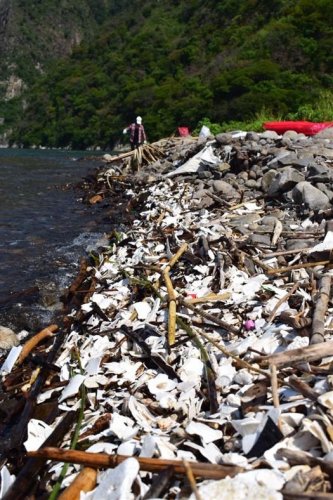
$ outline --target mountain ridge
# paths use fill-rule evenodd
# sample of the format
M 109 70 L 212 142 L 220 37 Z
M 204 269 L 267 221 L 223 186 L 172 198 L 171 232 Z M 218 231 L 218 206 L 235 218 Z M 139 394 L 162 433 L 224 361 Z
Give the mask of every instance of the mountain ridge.
M 308 118 L 316 104 L 322 91 L 330 92 L 333 81 L 333 57 L 330 49 L 333 38 L 333 16 L 329 0 L 317 0 L 314 6 L 310 0 L 274 0 L 268 4 L 264 0 L 224 1 L 202 0 L 186 0 L 99 1 L 99 9 L 92 0 L 80 1 L 76 6 L 69 0 L 65 3 L 69 9 L 91 9 L 95 4 L 95 13 L 81 43 L 73 45 L 67 58 L 47 60 L 47 73 L 31 80 L 31 84 L 22 96 L 26 105 L 24 112 L 17 119 L 17 110 L 6 114 L 6 123 L 12 127 L 11 141 L 27 146 L 38 145 L 57 147 L 111 147 L 120 140 L 119 131 L 137 114 L 143 115 L 150 140 L 173 133 L 178 125 L 187 125 L 192 129 L 205 117 L 217 123 L 248 120 L 263 109 L 269 113 L 285 117 L 291 115 Z M 323 113 L 331 114 L 331 107 Z M 52 0 L 45 2 L 54 5 Z

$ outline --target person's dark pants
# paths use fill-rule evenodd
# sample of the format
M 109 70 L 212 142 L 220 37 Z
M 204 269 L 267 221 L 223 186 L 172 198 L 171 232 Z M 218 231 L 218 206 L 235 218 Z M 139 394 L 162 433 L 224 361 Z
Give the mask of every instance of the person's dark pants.
M 131 150 L 137 149 L 138 147 L 142 145 L 142 143 L 132 143 L 131 141 Z

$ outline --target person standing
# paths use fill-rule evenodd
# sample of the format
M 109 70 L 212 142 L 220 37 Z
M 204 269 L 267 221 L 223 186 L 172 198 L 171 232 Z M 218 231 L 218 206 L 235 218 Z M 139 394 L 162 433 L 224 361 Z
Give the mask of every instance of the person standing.
M 133 123 L 123 130 L 124 135 L 125 134 L 130 133 L 130 139 L 131 149 L 134 150 L 147 141 L 146 136 L 145 130 L 143 125 L 141 116 L 137 116 L 135 121 L 137 122 Z

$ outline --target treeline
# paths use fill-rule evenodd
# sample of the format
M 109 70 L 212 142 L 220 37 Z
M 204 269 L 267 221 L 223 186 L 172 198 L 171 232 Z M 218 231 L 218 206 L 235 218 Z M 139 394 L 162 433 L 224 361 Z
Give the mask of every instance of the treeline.
M 25 146 L 40 145 L 54 147 L 84 148 L 98 146 L 104 148 L 113 147 L 121 138 L 121 130 L 138 114 L 143 116 L 150 141 L 175 133 L 178 125 L 187 125 L 193 130 L 204 117 L 218 124 L 250 121 L 263 109 L 270 116 L 309 118 L 324 90 L 332 88 L 333 80 L 333 13 L 330 0 L 248 0 L 137 0 L 126 2 L 118 0 L 111 3 L 108 21 L 101 26 L 93 43 L 81 44 L 69 58 L 56 61 L 23 97 L 26 106 L 18 119 L 15 113 L 8 117 L 13 129 L 11 141 Z M 332 105 L 321 106 L 319 119 L 333 120 Z M 326 93 L 324 102 L 330 103 Z

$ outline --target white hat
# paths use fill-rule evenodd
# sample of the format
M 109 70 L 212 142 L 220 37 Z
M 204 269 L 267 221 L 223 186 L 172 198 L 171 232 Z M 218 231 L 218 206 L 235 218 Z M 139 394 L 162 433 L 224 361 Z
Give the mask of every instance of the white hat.
M 136 122 L 137 124 L 141 124 L 142 122 L 142 117 L 141 116 L 137 116 L 136 118 Z

